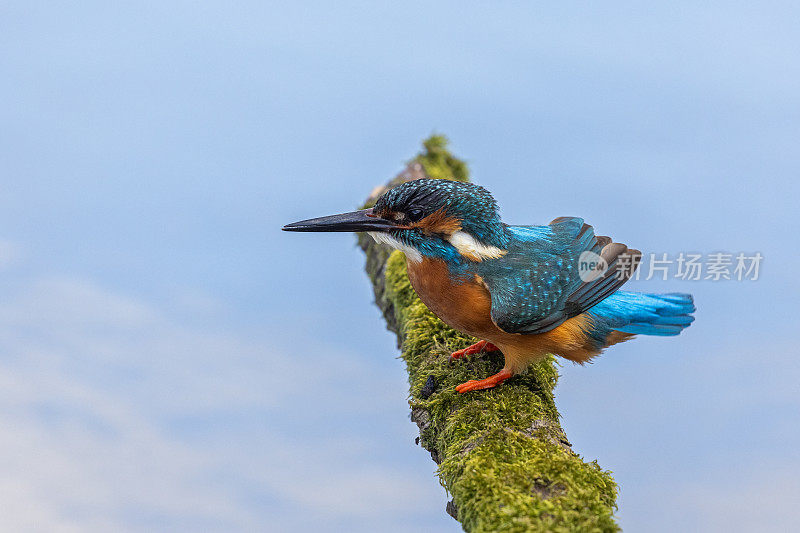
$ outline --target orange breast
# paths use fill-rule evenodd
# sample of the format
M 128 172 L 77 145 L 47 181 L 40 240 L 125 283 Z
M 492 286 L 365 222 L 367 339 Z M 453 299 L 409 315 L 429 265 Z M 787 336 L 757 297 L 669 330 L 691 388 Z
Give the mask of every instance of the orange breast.
M 446 263 L 440 259 L 425 258 L 420 262 L 408 262 L 408 273 L 410 281 L 420 298 L 431 311 L 453 328 L 482 339 L 495 338 L 500 331 L 491 320 L 491 298 L 486 288 L 474 278 L 463 281 L 451 279 Z

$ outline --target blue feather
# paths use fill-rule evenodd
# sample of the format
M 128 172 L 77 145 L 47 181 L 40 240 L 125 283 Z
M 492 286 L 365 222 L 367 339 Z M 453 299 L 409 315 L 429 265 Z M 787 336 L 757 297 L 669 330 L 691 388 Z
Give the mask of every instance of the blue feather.
M 695 320 L 690 314 L 696 310 L 691 294 L 672 293 L 659 295 L 618 291 L 593 307 L 589 313 L 595 320 L 599 336 L 614 329 L 625 333 L 666 336 L 677 335 Z

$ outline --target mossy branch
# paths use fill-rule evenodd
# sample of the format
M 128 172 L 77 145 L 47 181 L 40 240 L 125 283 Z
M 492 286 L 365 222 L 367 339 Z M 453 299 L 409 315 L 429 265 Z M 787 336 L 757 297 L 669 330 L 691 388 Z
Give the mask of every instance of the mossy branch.
M 407 278 L 404 254 L 377 244 L 367 235 L 359 235 L 359 244 L 366 254 L 366 269 L 372 283 L 377 304 L 383 312 L 389 329 L 396 333 L 409 374 L 411 417 L 420 429 L 419 443 L 430 452 L 438 467 L 439 480 L 452 497 L 446 509 L 469 532 L 578 531 L 583 532 L 619 530 L 613 518 L 617 488 L 613 478 L 595 462 L 586 462 L 572 450 L 560 425 L 553 394 L 558 375 L 553 357 L 532 366 L 527 372 L 493 389 L 461 395 L 455 392 L 455 386 L 470 379 L 479 379 L 495 373 L 503 366 L 502 355 L 494 353 L 468 357 L 453 363 L 449 362 L 449 354 L 476 341 L 472 338 L 453 330 L 429 311 L 416 295 Z M 410 162 L 405 170 L 386 185 L 373 191 L 366 205 L 371 205 L 386 188 L 420 177 L 429 177 L 468 180 L 467 165 L 447 151 L 447 140 L 441 136 L 434 136 L 424 141 L 424 151 Z

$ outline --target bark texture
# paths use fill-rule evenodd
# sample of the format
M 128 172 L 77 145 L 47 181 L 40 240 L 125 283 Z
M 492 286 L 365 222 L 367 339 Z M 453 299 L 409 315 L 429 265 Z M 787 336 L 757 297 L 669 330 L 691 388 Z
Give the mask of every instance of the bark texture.
M 618 531 L 614 516 L 617 487 L 611 475 L 595 462 L 587 462 L 574 452 L 560 425 L 553 394 L 558 376 L 555 361 L 551 357 L 494 389 L 461 395 L 455 392 L 455 386 L 469 379 L 479 379 L 495 373 L 504 365 L 500 354 L 481 354 L 450 363 L 448 359 L 451 352 L 467 346 L 477 340 L 451 329 L 428 310 L 418 298 L 408 280 L 403 254 L 376 243 L 368 236 L 360 234 L 359 244 L 366 256 L 366 270 L 374 289 L 376 303 L 383 313 L 389 329 L 395 333 L 409 374 L 411 418 L 420 428 L 419 444 L 426 449 L 437 464 L 440 482 L 452 497 L 445 510 L 469 532 L 578 531 Z M 387 188 L 405 181 L 426 177 L 468 180 L 467 166 L 448 152 L 445 137 L 434 136 L 424 141 L 424 150 L 409 162 L 405 170 L 387 184 L 374 190 L 364 206 L 370 206 Z

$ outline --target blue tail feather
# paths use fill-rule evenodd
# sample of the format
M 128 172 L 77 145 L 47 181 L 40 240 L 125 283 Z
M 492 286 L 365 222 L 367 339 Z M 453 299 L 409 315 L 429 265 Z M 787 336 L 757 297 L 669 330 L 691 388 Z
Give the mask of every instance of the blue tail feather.
M 677 335 L 694 321 L 692 314 L 696 309 L 691 295 L 679 293 L 657 294 L 647 294 L 618 291 L 593 307 L 589 312 L 595 319 L 599 330 L 617 330 L 625 333 L 666 336 Z

